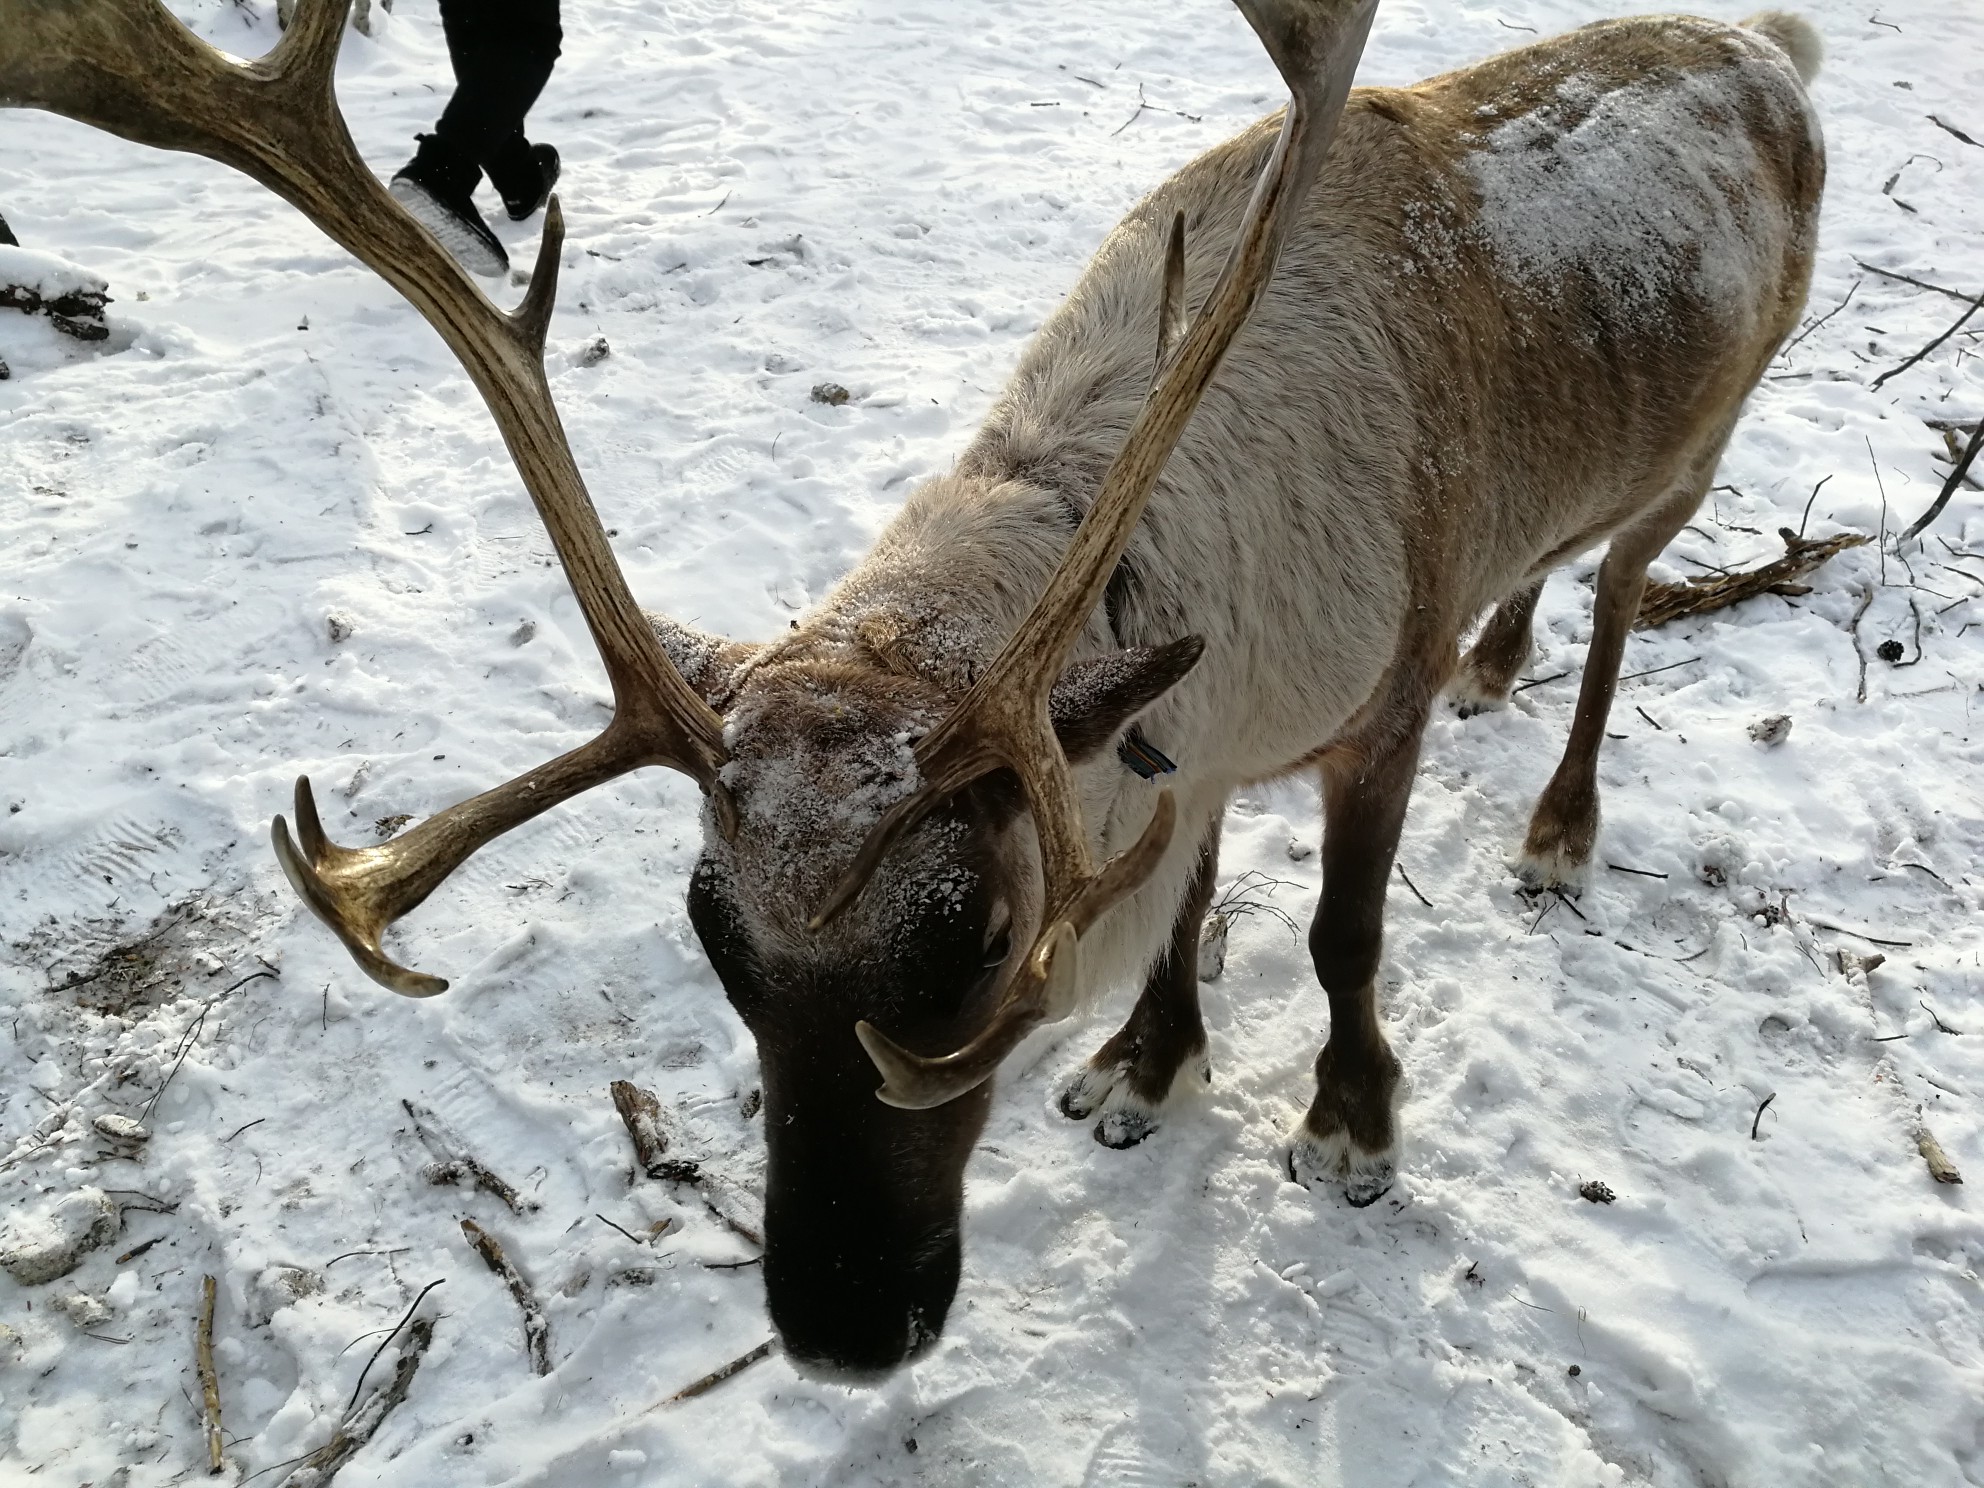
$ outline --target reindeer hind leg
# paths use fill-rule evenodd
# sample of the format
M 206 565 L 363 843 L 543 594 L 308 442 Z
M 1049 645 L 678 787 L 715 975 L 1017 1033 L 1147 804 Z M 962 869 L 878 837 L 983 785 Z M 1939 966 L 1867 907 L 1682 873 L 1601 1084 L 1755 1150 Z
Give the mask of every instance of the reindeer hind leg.
M 1594 847 L 1600 816 L 1596 768 L 1627 638 L 1639 611 L 1648 564 L 1685 525 L 1707 492 L 1728 435 L 1726 430 L 1640 521 L 1614 535 L 1599 570 L 1594 601 L 1594 626 L 1566 752 L 1535 806 L 1516 871 L 1526 884 L 1537 889 L 1569 888 L 1581 884 Z
M 1514 594 L 1498 605 L 1448 684 L 1447 692 L 1461 719 L 1505 706 L 1513 683 L 1531 654 L 1531 624 L 1542 586 L 1541 579 Z

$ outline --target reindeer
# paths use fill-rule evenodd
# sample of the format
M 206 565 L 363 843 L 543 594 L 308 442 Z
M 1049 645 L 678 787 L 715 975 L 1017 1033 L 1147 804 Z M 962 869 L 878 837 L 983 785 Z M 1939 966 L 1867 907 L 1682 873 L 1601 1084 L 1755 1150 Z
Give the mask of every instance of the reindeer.
M 1371 1204 L 1395 1179 L 1399 1071 L 1376 1006 L 1384 898 L 1426 722 L 1444 688 L 1467 712 L 1502 704 L 1525 657 L 1539 586 L 1550 569 L 1603 541 L 1592 638 L 1568 748 L 1533 813 L 1518 867 L 1533 884 L 1575 887 L 1599 827 L 1595 761 L 1646 567 L 1701 501 L 1744 400 L 1805 301 L 1823 176 L 1823 147 L 1806 91 L 1820 48 L 1807 22 L 1770 12 L 1739 27 L 1674 16 L 1604 22 L 1408 88 L 1350 88 L 1378 0 L 1236 0 L 1290 89 L 1290 104 L 1161 183 L 1109 236 L 952 470 L 917 489 L 871 553 L 795 630 L 768 644 L 708 637 L 635 607 L 563 437 L 540 364 L 563 236 L 554 200 L 527 298 L 502 314 L 380 188 L 353 149 L 334 102 L 331 70 L 348 0 L 307 0 L 270 56 L 239 65 L 197 42 L 153 0 L 0 0 L 0 103 L 42 106 L 145 143 L 209 154 L 262 180 L 402 291 L 447 339 L 484 395 L 565 566 L 613 686 L 613 720 L 595 740 L 372 848 L 330 843 L 305 778 L 272 840 L 289 882 L 377 982 L 415 997 L 447 986 L 388 957 L 380 936 L 481 845 L 581 791 L 645 765 L 683 770 L 705 791 L 704 848 L 687 889 L 690 919 L 762 1058 L 769 1155 L 765 1276 L 771 1318 L 800 1366 L 855 1378 L 892 1370 L 938 1337 L 959 1278 L 963 1168 L 989 1110 L 992 1073 L 1028 1032 L 1139 976 L 1135 1010 L 1065 1086 L 1059 1106 L 1113 1148 L 1148 1138 L 1177 1094 L 1210 1078 L 1194 973 L 1225 803 L 1237 786 L 1312 770 L 1323 785 L 1323 890 L 1309 945 L 1331 1011 L 1312 1104 L 1282 1158 L 1292 1179 Z

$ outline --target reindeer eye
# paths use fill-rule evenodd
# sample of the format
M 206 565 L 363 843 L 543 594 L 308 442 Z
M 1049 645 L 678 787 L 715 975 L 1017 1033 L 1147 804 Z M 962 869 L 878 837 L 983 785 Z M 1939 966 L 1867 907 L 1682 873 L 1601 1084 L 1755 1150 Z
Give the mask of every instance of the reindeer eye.
M 999 930 L 984 950 L 983 968 L 990 969 L 1001 966 L 1009 955 L 1011 947 L 1011 938 L 1010 925 Z

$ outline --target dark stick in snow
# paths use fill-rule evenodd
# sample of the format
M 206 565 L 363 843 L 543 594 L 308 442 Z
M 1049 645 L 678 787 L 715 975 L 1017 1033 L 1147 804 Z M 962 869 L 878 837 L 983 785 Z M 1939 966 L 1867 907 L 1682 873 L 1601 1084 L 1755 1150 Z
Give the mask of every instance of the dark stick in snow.
M 1961 456 L 1956 462 L 1935 500 L 1927 510 L 1901 534 L 1900 540 L 1904 541 L 1917 536 L 1940 514 L 1960 484 L 1964 482 L 1984 440 L 1984 419 L 1979 419 Z
M 460 1225 L 465 1236 L 490 1269 L 504 1282 L 522 1312 L 526 1349 L 535 1372 L 541 1376 L 551 1372 L 548 1323 L 541 1305 L 527 1282 L 516 1269 L 495 1237 L 471 1220 L 463 1219 Z
M 1877 275 L 1950 297 L 1967 304 L 1971 297 L 1961 292 L 1890 270 L 1878 267 L 1855 257 L 1854 262 L 1862 268 Z
M 433 1337 L 434 1321 L 428 1318 L 415 1319 L 408 1331 L 408 1342 L 397 1362 L 392 1380 L 355 1409 L 348 1409 L 329 1442 L 305 1458 L 296 1469 L 280 1481 L 278 1488 L 326 1488 L 339 1470 L 370 1441 L 389 1413 L 404 1400 Z
M 1867 659 L 1859 643 L 1859 626 L 1874 597 L 1874 589 L 1869 585 L 1865 590 L 1852 618 L 1849 629 L 1858 664 L 1858 678 L 1856 701 L 1863 704 L 1866 700 Z
M 541 1207 L 537 1201 L 521 1195 L 515 1188 L 468 1152 L 465 1146 L 432 1109 L 403 1099 L 402 1104 L 412 1119 L 417 1136 L 437 1161 L 424 1171 L 430 1182 L 439 1185 L 469 1180 L 473 1187 L 494 1195 L 514 1213 L 521 1215 L 535 1212 Z
M 1759 1134 L 1761 1118 L 1764 1112 L 1775 1100 L 1776 1092 L 1772 1092 L 1761 1101 L 1753 1118 L 1751 1141 L 1759 1140 Z
M 1951 326 L 1921 349 L 1898 365 L 1876 378 L 1870 386 L 1872 390 L 1879 390 L 1885 382 L 1923 360 L 1958 332 L 1978 309 L 1984 306 L 1984 294 L 1970 298 L 1969 308 Z

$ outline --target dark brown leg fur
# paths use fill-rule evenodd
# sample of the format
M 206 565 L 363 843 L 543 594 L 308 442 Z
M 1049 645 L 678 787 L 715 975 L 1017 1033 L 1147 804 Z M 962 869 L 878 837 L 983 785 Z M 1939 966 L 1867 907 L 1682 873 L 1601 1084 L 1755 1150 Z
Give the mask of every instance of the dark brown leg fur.
M 1386 894 L 1413 781 L 1430 694 L 1408 683 L 1396 696 L 1384 733 L 1326 756 L 1322 768 L 1325 817 L 1322 899 L 1309 936 L 1312 956 L 1331 1009 L 1328 1039 L 1316 1062 L 1317 1094 L 1287 1154 L 1290 1177 L 1310 1185 L 1326 1179 L 1341 1180 L 1352 1206 L 1369 1205 L 1390 1188 L 1395 1176 L 1398 1144 L 1394 1109 L 1401 1070 L 1380 1029 L 1376 992 Z
M 1098 1050 L 1062 1093 L 1059 1104 L 1063 1114 L 1077 1121 L 1103 1109 L 1094 1131 L 1096 1141 L 1116 1149 L 1134 1146 L 1158 1128 L 1158 1113 L 1180 1072 L 1192 1063 L 1207 1083 L 1211 1072 L 1205 1060 L 1206 1038 L 1199 1008 L 1197 974 L 1199 933 L 1212 897 L 1216 873 L 1219 828 L 1216 822 L 1203 846 L 1197 871 L 1181 902 L 1168 950 L 1150 975 L 1127 1023 Z
M 1541 580 L 1506 599 L 1496 608 L 1471 649 L 1461 661 L 1448 689 L 1462 718 L 1502 706 L 1508 698 L 1510 689 L 1531 651 L 1531 623 L 1542 586 Z

